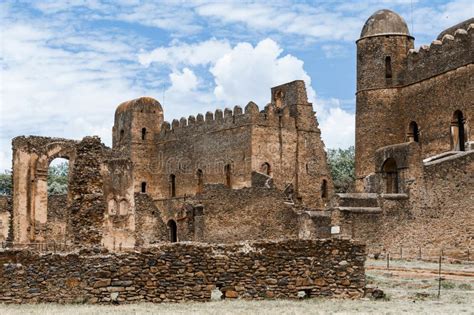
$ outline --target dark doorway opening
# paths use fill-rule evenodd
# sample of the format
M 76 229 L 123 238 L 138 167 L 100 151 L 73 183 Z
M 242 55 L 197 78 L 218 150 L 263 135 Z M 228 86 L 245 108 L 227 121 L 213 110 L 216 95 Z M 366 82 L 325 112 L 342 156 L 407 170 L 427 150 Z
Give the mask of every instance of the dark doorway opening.
M 169 238 L 170 242 L 177 242 L 177 225 L 175 221 L 173 220 L 169 220 L 167 226 L 168 224 L 169 232 Z
M 392 158 L 388 158 L 384 163 L 382 168 L 383 170 L 385 181 L 385 192 L 388 193 L 398 193 L 398 171 L 396 161 Z

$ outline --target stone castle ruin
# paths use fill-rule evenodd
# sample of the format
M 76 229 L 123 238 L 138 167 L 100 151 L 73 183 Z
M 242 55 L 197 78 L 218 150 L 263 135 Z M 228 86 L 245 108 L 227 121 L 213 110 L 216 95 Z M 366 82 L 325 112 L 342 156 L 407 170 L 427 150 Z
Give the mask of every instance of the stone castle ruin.
M 357 42 L 356 193 L 335 194 L 317 119 L 303 81 L 295 81 L 271 88 L 270 103 L 261 108 L 251 101 L 246 105 L 166 122 L 163 108 L 156 99 L 143 97 L 120 104 L 115 111 L 112 148 L 105 146 L 98 137 L 85 137 L 81 141 L 22 135 L 13 139 L 13 195 L 0 199 L 0 239 L 8 248 L 0 252 L 0 300 L 11 303 L 84 300 L 92 303 L 146 301 L 210 300 L 211 291 L 218 289 L 227 297 L 260 298 L 310 296 L 360 297 L 364 292 L 365 243 L 369 252 L 404 244 L 408 246 L 450 246 L 467 248 L 472 247 L 474 215 L 474 142 L 468 119 L 474 115 L 473 59 L 474 19 L 468 20 L 444 31 L 431 45 L 414 50 L 414 41 L 404 20 L 394 12 L 382 9 L 368 19 Z M 48 167 L 55 158 L 69 159 L 68 195 L 47 196 Z

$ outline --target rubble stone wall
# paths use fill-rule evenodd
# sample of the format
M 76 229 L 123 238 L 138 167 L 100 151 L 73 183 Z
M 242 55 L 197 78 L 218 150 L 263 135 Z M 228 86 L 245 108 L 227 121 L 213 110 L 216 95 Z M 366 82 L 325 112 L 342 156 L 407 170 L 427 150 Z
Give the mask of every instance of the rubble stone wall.
M 210 301 L 212 290 L 217 289 L 224 293 L 225 298 L 263 299 L 268 298 L 298 298 L 298 292 L 304 291 L 310 297 L 322 297 L 357 298 L 363 295 L 365 284 L 364 264 L 365 260 L 365 246 L 348 240 L 288 240 L 281 242 L 269 241 L 224 245 L 208 245 L 196 243 L 179 243 L 163 245 L 138 251 L 109 254 L 95 253 L 91 250 L 66 254 L 40 254 L 27 251 L 0 251 L 0 301 L 7 303 L 36 303 L 43 302 L 76 303 L 80 302 L 95 303 L 109 303 L 114 300 L 120 303 L 155 302 Z

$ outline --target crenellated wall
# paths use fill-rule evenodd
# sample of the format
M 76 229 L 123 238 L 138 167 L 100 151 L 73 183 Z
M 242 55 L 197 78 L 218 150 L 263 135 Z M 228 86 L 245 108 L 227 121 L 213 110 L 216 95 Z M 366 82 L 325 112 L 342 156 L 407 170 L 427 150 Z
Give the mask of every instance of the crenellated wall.
M 421 81 L 425 79 L 430 78 L 472 63 L 474 62 L 474 24 L 470 24 L 467 29 L 459 29 L 455 31 L 453 35 L 449 34 L 445 34 L 441 40 L 434 40 L 429 46 L 425 45 L 418 48 L 418 50 L 412 49 L 408 52 L 407 59 L 407 69 L 406 78 L 404 84 L 406 85 Z
M 254 102 L 249 102 L 245 107 L 235 106 L 233 110 L 227 109 L 174 120 L 170 123 L 165 121 L 156 129 L 161 131 L 153 136 L 153 150 L 149 149 L 148 139 L 130 143 L 137 151 L 131 150 L 129 154 L 134 164 L 134 182 L 135 192 L 147 192 L 154 200 L 192 196 L 199 192 L 204 184 L 223 184 L 235 189 L 251 187 L 251 175 L 253 171 L 261 172 L 271 176 L 276 187 L 283 190 L 292 185 L 295 192 L 294 196 L 309 206 L 317 208 L 323 208 L 326 197 L 332 194 L 332 181 L 329 175 L 323 144 L 312 104 L 308 103 L 304 81 L 295 81 L 272 88 L 272 101 L 261 110 Z M 133 101 L 118 106 L 116 118 L 116 126 L 124 125 L 119 117 L 128 117 L 127 111 L 139 111 L 141 105 L 134 109 Z M 137 165 L 144 171 L 135 172 Z M 323 195 L 321 187 L 328 187 Z M 139 132 L 135 128 L 132 133 Z M 126 129 L 125 134 L 131 133 Z

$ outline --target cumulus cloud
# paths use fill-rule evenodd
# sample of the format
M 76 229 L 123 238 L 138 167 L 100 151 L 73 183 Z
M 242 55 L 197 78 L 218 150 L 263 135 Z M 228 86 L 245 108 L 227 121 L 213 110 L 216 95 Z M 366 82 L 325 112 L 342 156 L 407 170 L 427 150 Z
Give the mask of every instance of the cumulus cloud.
M 295 80 L 305 80 L 310 98 L 314 99 L 315 93 L 311 86 L 311 79 L 304 69 L 304 65 L 303 61 L 289 54 L 282 56 L 283 49 L 273 40 L 268 38 L 261 41 L 254 47 L 249 43 L 239 43 L 230 51 L 217 60 L 210 70 L 214 77 L 215 85 L 214 93 L 217 99 L 238 104 L 246 104 L 250 95 L 251 99 L 261 106 L 266 105 L 270 100 L 270 88 L 283 83 Z

